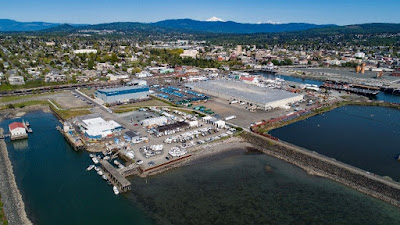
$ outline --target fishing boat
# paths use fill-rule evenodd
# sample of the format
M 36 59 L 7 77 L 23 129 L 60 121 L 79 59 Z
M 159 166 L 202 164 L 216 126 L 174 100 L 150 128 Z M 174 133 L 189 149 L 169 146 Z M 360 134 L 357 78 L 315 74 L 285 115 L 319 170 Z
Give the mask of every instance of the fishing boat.
M 116 196 L 117 195 L 119 194 L 118 188 L 115 186 L 113 186 L 113 190 Z
M 91 165 L 85 170 L 88 171 L 92 170 L 95 166 L 96 165 Z

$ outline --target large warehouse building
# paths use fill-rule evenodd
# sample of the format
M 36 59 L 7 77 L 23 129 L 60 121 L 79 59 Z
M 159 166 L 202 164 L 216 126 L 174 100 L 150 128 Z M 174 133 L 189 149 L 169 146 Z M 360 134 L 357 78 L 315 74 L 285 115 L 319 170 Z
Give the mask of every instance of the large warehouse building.
M 88 139 L 94 139 L 92 140 L 104 138 L 108 136 L 112 136 L 114 132 L 119 132 L 122 128 L 122 126 L 113 120 L 106 121 L 102 118 L 100 117 L 96 117 L 94 118 L 82 119 L 80 125 L 85 135 Z
M 226 80 L 210 80 L 208 81 L 195 83 L 187 85 L 189 87 L 198 92 L 199 92 L 229 100 L 235 100 L 246 103 L 254 107 L 255 106 L 258 108 L 266 110 L 279 107 L 297 102 L 303 99 L 304 95 L 297 94 L 282 90 L 261 87 L 253 85 L 238 81 Z
M 131 100 L 137 100 L 144 99 L 149 97 L 149 87 L 147 86 L 127 86 L 125 87 L 114 88 L 106 89 L 100 89 L 96 91 L 96 97 L 102 100 L 106 103 L 127 102 Z

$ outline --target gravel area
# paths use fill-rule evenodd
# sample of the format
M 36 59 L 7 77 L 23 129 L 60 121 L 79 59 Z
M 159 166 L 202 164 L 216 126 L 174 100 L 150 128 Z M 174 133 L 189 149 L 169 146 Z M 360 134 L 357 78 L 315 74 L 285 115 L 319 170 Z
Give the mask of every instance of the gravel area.
M 8 156 L 8 153 L 5 141 L 1 139 L 0 142 L 0 192 L 2 196 L 2 201 L 4 205 L 4 209 L 6 216 L 8 220 L 8 224 L 13 225 L 28 225 L 32 224 L 28 218 L 25 211 L 25 207 L 23 202 L 22 197 L 17 186 L 13 172 L 12 166 Z M 0 135 L 4 134 L 2 128 L 0 131 Z

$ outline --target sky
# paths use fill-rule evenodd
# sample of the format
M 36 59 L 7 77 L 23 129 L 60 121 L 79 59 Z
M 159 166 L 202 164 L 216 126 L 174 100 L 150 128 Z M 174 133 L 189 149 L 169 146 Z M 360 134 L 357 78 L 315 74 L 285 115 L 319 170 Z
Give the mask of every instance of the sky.
M 400 23 L 400 4 L 399 0 L 297 0 L 196 0 L 76 0 L 0 0 L 0 19 L 12 19 L 25 22 L 38 21 L 62 23 L 69 23 L 92 24 L 112 22 L 154 22 L 167 19 L 174 19 L 189 18 L 199 20 L 205 20 L 214 16 L 226 20 L 248 23 L 254 23 L 271 21 L 280 23 L 299 22 L 322 24 L 331 24 L 344 25 L 377 22 Z

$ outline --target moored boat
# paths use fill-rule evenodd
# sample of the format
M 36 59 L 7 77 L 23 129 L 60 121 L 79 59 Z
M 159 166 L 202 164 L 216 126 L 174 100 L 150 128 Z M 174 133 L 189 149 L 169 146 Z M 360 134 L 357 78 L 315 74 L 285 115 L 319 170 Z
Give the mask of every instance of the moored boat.
M 96 165 L 91 165 L 85 170 L 88 171 L 92 170 L 95 166 Z
M 118 195 L 119 193 L 119 191 L 117 187 L 115 186 L 113 186 L 113 190 L 115 195 Z
M 92 160 L 95 164 L 98 164 L 99 162 L 99 160 L 95 157 L 93 157 Z

